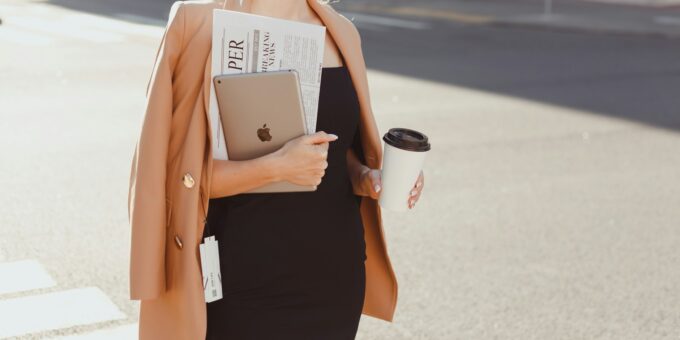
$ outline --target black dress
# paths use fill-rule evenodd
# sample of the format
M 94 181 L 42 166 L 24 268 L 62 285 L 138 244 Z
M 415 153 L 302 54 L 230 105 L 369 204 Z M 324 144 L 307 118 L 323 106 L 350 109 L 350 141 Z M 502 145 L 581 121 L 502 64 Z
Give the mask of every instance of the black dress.
M 224 298 L 207 304 L 207 340 L 270 340 L 347 340 L 355 338 L 362 312 L 365 290 L 365 250 L 364 231 L 359 208 L 360 196 L 354 195 L 346 165 L 346 151 L 351 147 L 359 151 L 359 106 L 357 97 L 347 67 L 323 68 L 316 130 L 339 135 L 338 140 L 330 142 L 327 160 L 329 164 L 322 181 L 314 192 L 295 192 L 242 194 L 211 199 L 208 211 L 208 228 L 218 239 Z

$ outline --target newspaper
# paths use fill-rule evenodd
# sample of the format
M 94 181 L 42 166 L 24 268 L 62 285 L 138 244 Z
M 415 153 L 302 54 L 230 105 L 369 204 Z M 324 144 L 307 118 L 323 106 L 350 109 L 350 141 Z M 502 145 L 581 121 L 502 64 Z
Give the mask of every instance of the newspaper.
M 316 126 L 326 27 L 322 26 L 229 10 L 215 9 L 213 14 L 211 79 L 218 75 L 227 74 L 276 71 L 286 69 L 293 69 L 298 71 L 305 113 L 305 121 L 308 135 L 316 132 Z M 211 81 L 209 116 L 211 120 L 213 148 L 213 157 L 217 159 L 228 159 L 215 93 L 214 85 Z

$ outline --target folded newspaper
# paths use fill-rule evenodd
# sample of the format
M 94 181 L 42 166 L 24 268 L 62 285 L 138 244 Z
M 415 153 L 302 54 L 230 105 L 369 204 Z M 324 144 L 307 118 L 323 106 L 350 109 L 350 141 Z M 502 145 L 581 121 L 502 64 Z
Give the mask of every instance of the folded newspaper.
M 316 125 L 326 28 L 323 26 L 229 10 L 215 9 L 213 15 L 211 79 L 218 75 L 275 71 L 287 69 L 295 69 L 299 75 L 307 129 L 308 134 L 316 132 Z M 213 149 L 213 157 L 217 159 L 228 159 L 215 93 L 214 85 L 211 80 L 209 115 L 212 129 L 211 134 Z

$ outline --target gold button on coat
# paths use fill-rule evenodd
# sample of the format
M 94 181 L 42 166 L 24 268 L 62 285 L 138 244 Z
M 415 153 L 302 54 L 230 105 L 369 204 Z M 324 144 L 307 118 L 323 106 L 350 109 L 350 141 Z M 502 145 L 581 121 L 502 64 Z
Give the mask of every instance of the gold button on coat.
M 183 182 L 186 188 L 191 188 L 194 186 L 195 182 L 193 178 L 190 173 L 187 172 L 183 177 Z
M 179 249 L 182 249 L 183 247 L 182 241 L 181 240 L 179 236 L 180 235 L 175 235 L 175 242 Z

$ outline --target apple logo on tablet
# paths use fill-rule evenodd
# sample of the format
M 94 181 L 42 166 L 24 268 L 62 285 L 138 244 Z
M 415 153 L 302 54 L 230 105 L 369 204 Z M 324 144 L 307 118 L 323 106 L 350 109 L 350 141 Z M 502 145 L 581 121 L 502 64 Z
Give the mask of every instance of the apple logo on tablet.
M 271 141 L 272 139 L 272 137 L 270 133 L 270 128 L 266 127 L 266 122 L 261 129 L 260 127 L 257 131 L 258 138 L 262 141 Z

